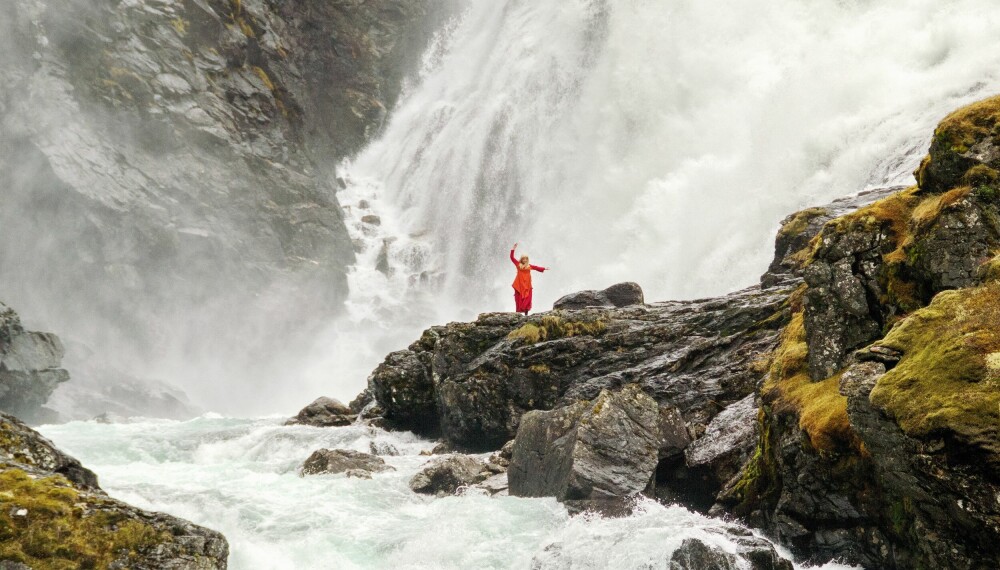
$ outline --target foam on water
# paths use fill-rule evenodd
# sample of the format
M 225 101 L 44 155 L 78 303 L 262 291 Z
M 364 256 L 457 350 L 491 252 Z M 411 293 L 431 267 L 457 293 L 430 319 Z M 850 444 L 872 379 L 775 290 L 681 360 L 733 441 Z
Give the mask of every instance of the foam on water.
M 145 420 L 109 425 L 86 421 L 41 427 L 40 431 L 99 475 L 102 487 L 115 497 L 144 508 L 164 511 L 223 532 L 231 544 L 230 567 L 235 570 L 386 569 L 458 569 L 479 568 L 597 569 L 666 568 L 671 553 L 684 538 L 695 537 L 733 552 L 733 548 L 717 531 L 723 523 L 679 508 L 644 501 L 635 515 L 626 518 L 570 517 L 556 500 L 489 497 L 475 491 L 457 497 L 431 498 L 411 493 L 406 483 L 429 458 L 418 454 L 434 445 L 407 433 L 391 433 L 363 426 L 339 428 L 283 427 L 279 418 L 243 419 L 204 417 L 185 422 Z M 400 455 L 383 457 L 396 471 L 377 474 L 370 481 L 333 476 L 298 477 L 297 468 L 313 450 L 323 447 L 369 451 L 371 446 L 395 448 Z

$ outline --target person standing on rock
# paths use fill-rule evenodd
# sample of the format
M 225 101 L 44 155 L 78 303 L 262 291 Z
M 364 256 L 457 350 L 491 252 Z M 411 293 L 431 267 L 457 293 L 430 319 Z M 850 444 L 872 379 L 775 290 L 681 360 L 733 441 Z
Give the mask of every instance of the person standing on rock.
M 515 252 L 518 245 L 516 242 L 510 252 L 510 259 L 517 269 L 517 275 L 513 283 L 516 312 L 523 313 L 526 317 L 532 306 L 532 291 L 531 270 L 543 272 L 550 268 L 538 266 L 530 265 L 528 255 L 522 255 L 519 261 L 515 256 Z

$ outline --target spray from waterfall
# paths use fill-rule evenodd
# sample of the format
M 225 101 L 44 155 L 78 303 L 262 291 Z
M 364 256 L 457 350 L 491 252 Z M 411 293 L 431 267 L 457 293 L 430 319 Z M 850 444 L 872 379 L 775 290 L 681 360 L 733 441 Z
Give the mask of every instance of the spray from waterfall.
M 426 58 L 419 81 L 401 100 L 382 136 L 343 168 L 349 187 L 338 195 L 351 217 L 361 203 L 382 221 L 379 227 L 353 226 L 360 253 L 351 278 L 348 333 L 340 322 L 311 363 L 312 383 L 338 376 L 337 388 L 344 396 L 362 388 L 365 376 L 388 349 L 404 348 L 424 326 L 512 308 L 507 250 L 517 240 L 539 262 L 559 267 L 536 285 L 536 310 L 542 310 L 563 293 L 630 280 L 641 283 L 649 300 L 715 295 L 753 283 L 768 263 L 777 222 L 790 212 L 875 186 L 909 183 L 936 122 L 953 108 L 999 90 L 1000 52 L 982 47 L 996 44 L 1000 19 L 979 0 L 962 0 L 946 5 L 928 1 L 849 2 L 745 1 L 468 0 L 464 13 L 443 32 Z

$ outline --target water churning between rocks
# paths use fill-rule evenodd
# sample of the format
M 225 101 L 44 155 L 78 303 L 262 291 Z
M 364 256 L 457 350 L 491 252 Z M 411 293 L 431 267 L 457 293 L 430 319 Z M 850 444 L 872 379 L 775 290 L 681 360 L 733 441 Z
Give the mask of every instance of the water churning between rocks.
M 472 491 L 460 496 L 433 498 L 412 493 L 406 483 L 429 458 L 418 454 L 435 444 L 406 433 L 391 433 L 361 425 L 339 428 L 283 427 L 281 418 L 235 419 L 210 414 L 190 421 L 140 420 L 110 425 L 87 421 L 41 427 L 40 431 L 97 473 L 103 488 L 116 497 L 140 507 L 163 511 L 223 532 L 231 545 L 230 567 L 235 570 L 466 569 L 470 568 L 549 569 L 667 569 L 672 552 L 688 537 L 733 553 L 737 547 L 726 539 L 724 528 L 734 526 L 681 508 L 645 501 L 631 517 L 610 519 L 593 516 L 569 517 L 564 507 L 553 499 L 490 497 Z M 396 471 L 375 474 L 371 480 L 348 478 L 341 475 L 300 477 L 296 469 L 313 450 L 324 447 L 399 454 L 382 456 Z M 829 563 L 822 570 L 846 568 Z

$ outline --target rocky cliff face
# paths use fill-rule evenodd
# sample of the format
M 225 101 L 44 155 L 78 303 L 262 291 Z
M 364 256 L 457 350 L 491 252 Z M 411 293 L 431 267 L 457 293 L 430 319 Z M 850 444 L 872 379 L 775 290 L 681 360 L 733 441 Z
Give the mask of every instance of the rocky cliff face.
M 710 300 L 556 311 L 527 318 L 506 314 L 485 314 L 475 322 L 433 327 L 406 350 L 391 354 L 370 376 L 368 393 L 387 424 L 441 436 L 460 446 L 487 450 L 515 437 L 510 468 L 512 494 L 549 494 L 565 500 L 633 494 L 651 480 L 645 492 L 720 514 L 733 514 L 769 532 L 801 557 L 816 561 L 836 559 L 871 568 L 1000 568 L 1000 344 L 995 324 L 1000 320 L 1000 212 L 1000 101 L 997 97 L 958 111 L 940 123 L 915 187 L 888 189 L 789 216 L 778 235 L 775 259 L 760 286 Z M 652 398 L 660 414 L 661 449 L 651 464 L 651 415 L 621 404 L 608 411 L 609 393 L 640 389 Z M 663 445 L 664 418 L 678 414 L 689 433 Z M 606 427 L 601 414 L 621 417 Z M 613 455 L 634 448 L 627 462 Z
M 0 28 L 0 181 L 3 187 L 0 223 L 7 238 L 0 245 L 0 276 L 10 301 L 54 328 L 98 346 L 123 346 L 149 356 L 176 350 L 193 354 L 201 347 L 219 357 L 246 352 L 249 331 L 266 323 L 272 334 L 287 333 L 306 316 L 335 312 L 346 293 L 345 269 L 354 257 L 335 194 L 334 163 L 358 149 L 377 131 L 446 5 L 445 0 L 337 0 L 326 2 L 243 0 L 68 1 L 18 0 L 9 4 Z
M 99 488 L 96 475 L 57 449 L 46 439 L 13 417 L 0 413 L 0 566 L 7 568 L 104 568 L 221 570 L 227 567 L 228 543 L 221 534 L 168 515 L 140 510 L 110 497 Z
M 60 367 L 64 351 L 61 341 L 54 334 L 25 331 L 17 314 L 0 301 L 0 411 L 18 416 L 25 421 L 39 423 L 54 420 L 55 413 L 43 407 L 56 387 L 70 378 L 68 372 Z

